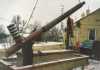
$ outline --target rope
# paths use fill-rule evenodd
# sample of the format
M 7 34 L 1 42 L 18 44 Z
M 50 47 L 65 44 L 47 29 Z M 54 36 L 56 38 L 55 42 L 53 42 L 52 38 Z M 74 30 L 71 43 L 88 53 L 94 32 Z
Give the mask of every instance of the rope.
M 32 15 L 33 15 L 37 5 L 38 1 L 39 0 L 37 0 L 34 7 L 33 7 L 32 11 L 28 20 L 24 25 L 23 23 L 23 27 L 21 31 L 23 32 L 24 28 L 25 25 L 29 23 L 32 17 Z

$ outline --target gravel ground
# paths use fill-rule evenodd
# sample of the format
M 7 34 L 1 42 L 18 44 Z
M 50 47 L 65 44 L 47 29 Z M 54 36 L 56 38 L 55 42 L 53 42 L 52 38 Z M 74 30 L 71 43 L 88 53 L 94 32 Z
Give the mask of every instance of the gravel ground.
M 85 67 L 85 70 L 100 70 L 100 61 L 94 60 L 89 59 L 89 65 Z

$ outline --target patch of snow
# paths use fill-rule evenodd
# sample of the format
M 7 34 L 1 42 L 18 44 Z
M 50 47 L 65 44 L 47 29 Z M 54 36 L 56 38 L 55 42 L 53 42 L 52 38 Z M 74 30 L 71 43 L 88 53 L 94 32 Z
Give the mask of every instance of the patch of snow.
M 59 45 L 64 43 L 62 42 L 42 42 L 34 44 L 34 46 L 42 46 L 53 45 Z

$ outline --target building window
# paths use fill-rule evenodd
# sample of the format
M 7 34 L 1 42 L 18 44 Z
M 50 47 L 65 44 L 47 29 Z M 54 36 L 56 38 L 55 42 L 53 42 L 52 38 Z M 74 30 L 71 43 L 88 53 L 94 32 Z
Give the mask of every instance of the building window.
M 95 40 L 96 38 L 96 30 L 94 29 L 89 29 L 89 40 Z

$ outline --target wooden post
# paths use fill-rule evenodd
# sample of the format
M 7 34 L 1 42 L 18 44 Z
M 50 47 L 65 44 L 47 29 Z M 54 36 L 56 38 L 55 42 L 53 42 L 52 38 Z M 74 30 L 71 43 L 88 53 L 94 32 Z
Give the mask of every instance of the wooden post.
M 23 64 L 24 66 L 28 65 L 32 65 L 33 63 L 33 52 L 32 47 L 32 43 L 29 43 L 23 47 L 22 48 L 23 60 Z
M 69 43 L 71 43 L 71 39 L 73 36 L 73 20 L 74 19 L 70 18 L 70 15 L 67 20 L 67 33 L 66 31 L 67 35 L 67 42 L 66 46 L 67 44 L 66 49 L 70 49 L 69 48 L 71 49 L 72 48 L 72 44 L 70 47 Z
M 67 37 L 66 48 L 67 50 L 69 47 L 69 34 L 67 30 Z

